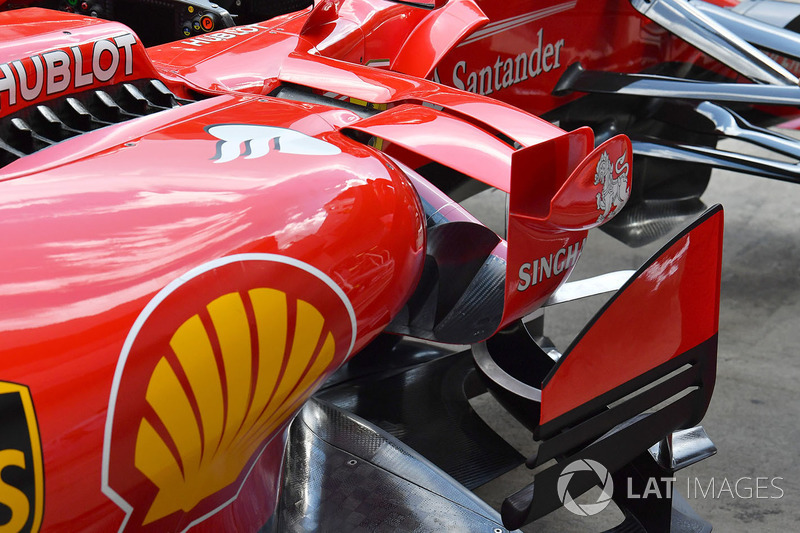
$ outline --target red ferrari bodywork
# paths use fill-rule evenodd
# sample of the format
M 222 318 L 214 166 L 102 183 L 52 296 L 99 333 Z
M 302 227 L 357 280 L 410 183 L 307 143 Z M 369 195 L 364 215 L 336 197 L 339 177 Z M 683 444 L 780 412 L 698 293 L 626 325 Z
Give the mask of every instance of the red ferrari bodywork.
M 640 175 L 633 202 L 647 220 L 670 219 L 665 211 L 690 213 L 703 209 L 698 199 L 706 187 L 712 167 L 800 183 L 797 167 L 783 164 L 782 156 L 798 160 L 800 149 L 794 139 L 764 128 L 777 124 L 793 127 L 799 95 L 796 73 L 800 57 L 800 43 L 794 22 L 800 13 L 794 4 L 764 0 L 653 0 L 554 0 L 533 4 L 519 0 L 507 2 L 459 1 L 425 5 L 384 0 L 318 1 L 313 9 L 273 19 L 275 30 L 299 31 L 302 37 L 297 49 L 336 59 L 412 74 L 477 94 L 487 95 L 541 116 L 569 130 L 588 125 L 601 140 L 622 132 L 631 137 Z M 748 157 L 715 146 L 720 139 L 742 140 L 773 152 L 763 157 Z M 217 35 L 209 35 L 180 41 L 182 48 L 204 46 Z M 618 219 L 616 226 L 633 225 L 637 215 L 629 210 L 630 217 Z M 614 234 L 634 246 L 636 237 Z M 658 207 L 665 200 L 672 200 L 669 208 Z
M 627 73 L 637 73 L 671 62 L 697 66 L 732 74 L 725 67 L 674 36 L 636 11 L 628 1 L 553 0 L 532 6 L 527 1 L 491 2 L 476 0 L 450 1 L 437 8 L 385 0 L 326 0 L 316 3 L 313 9 L 279 17 L 248 28 L 260 27 L 279 34 L 300 34 L 300 43 L 286 42 L 286 46 L 332 58 L 431 78 L 446 85 L 499 99 L 536 114 L 543 114 L 561 106 L 581 95 L 557 96 L 551 94 L 568 66 L 579 62 L 588 70 L 599 69 Z M 184 52 L 176 63 L 190 59 L 192 50 L 225 46 L 235 39 L 223 33 L 243 30 L 239 28 L 175 42 L 166 47 Z M 723 6 L 736 6 L 737 0 L 721 0 L 713 3 Z
M 569 66 L 579 62 L 586 70 L 598 69 L 626 73 L 646 72 L 656 66 L 673 63 L 729 72 L 724 67 L 644 17 L 632 7 L 629 1 L 608 1 L 572 0 L 545 2 L 537 9 L 525 9 L 526 2 L 517 0 L 510 2 L 479 2 L 480 7 L 492 21 L 456 46 L 436 68 L 436 78 L 445 84 L 481 94 L 489 95 L 540 115 L 560 107 L 581 96 L 578 92 L 567 95 L 553 95 L 555 88 Z M 735 6 L 736 0 L 718 3 Z M 517 17 L 513 14 L 527 12 Z
M 362 3 L 322 3 L 311 13 L 228 30 L 145 50 L 132 31 L 121 24 L 37 9 L 0 14 L 0 118 L 14 140 L 0 143 L 5 164 L 0 175 L 0 245 L 4 257 L 0 287 L 1 399 L 8 400 L 3 423 L 15 428 L 16 441 L 0 440 L 1 499 L 12 531 L 113 531 L 258 530 L 274 513 L 289 422 L 322 382 L 385 329 L 448 342 L 478 343 L 541 306 L 565 281 L 579 257 L 588 231 L 613 217 L 627 199 L 631 144 L 621 136 L 595 147 L 590 129 L 567 132 L 512 106 L 414 77 L 309 54 L 319 50 L 359 64 L 382 58 L 382 46 L 394 47 L 395 66 L 421 74 L 451 43 L 397 42 L 396 14 L 373 22 L 379 41 L 355 39 L 348 26 L 381 14 L 373 0 Z M 477 182 L 510 193 L 508 238 L 492 237 L 485 258 L 503 265 L 504 276 L 492 287 L 503 305 L 491 312 L 475 308 L 429 325 L 398 322 L 424 275 L 435 215 L 475 227 L 479 224 L 416 171 L 430 162 L 445 166 Z M 721 213 L 713 213 L 707 225 L 645 273 L 630 299 L 653 298 L 640 320 L 656 314 L 692 325 L 692 334 L 680 338 L 680 327 L 639 366 L 640 347 L 609 346 L 617 365 L 637 375 L 716 335 Z M 542 391 L 556 400 L 541 411 L 544 423 L 625 380 L 627 373 L 570 396 L 587 378 L 571 365 L 593 358 L 576 352 Z M 419 32 L 462 24 L 471 29 L 487 22 L 471 2 L 455 2 L 433 20 L 419 19 Z M 121 86 L 137 103 L 146 83 L 176 97 L 175 103 L 138 116 L 112 101 Z M 117 115 L 82 133 L 69 124 L 96 121 L 101 106 Z M 54 142 L 29 126 L 43 117 L 61 134 Z M 579 43 L 566 43 L 553 58 L 563 62 Z M 711 259 L 698 276 L 684 276 L 683 269 Z M 476 54 L 463 69 L 463 82 L 482 60 Z M 285 97 L 281 90 L 299 90 L 304 97 Z M 407 5 L 391 4 L 392 9 L 417 13 Z M 618 188 L 605 190 L 600 175 Z M 456 55 L 451 72 L 461 76 Z M 543 44 L 559 37 L 547 31 Z

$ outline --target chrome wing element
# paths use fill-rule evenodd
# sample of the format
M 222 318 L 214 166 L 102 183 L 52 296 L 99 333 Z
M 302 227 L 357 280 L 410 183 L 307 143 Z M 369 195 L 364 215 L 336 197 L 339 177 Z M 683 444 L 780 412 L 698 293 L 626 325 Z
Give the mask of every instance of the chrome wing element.
M 746 15 L 731 9 L 725 9 L 704 1 L 694 0 L 691 5 L 738 36 L 751 44 L 763 49 L 771 50 L 800 60 L 800 35 L 794 32 L 774 24 L 772 22 L 781 23 L 777 20 L 758 20 L 754 17 L 762 14 L 748 11 Z M 788 6 L 793 9 L 784 15 L 788 22 L 800 14 L 800 5 L 782 3 L 771 6 L 770 14 L 780 10 L 781 6 Z M 749 4 L 739 4 L 744 8 Z
M 685 0 L 630 0 L 633 7 L 647 17 L 677 36 L 757 83 L 777 85 L 797 85 L 800 80 L 783 67 L 713 18 Z
M 631 277 L 635 272 L 635 270 L 624 270 L 608 273 L 581 280 L 565 283 L 554 292 L 545 303 L 544 306 L 554 305 L 592 296 L 619 290 Z

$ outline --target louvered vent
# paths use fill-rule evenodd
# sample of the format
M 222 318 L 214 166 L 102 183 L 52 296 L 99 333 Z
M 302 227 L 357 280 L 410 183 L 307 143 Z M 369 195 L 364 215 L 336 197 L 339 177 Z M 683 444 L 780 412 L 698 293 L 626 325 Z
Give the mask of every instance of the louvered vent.
M 0 119 L 0 166 L 4 166 L 17 159 L 67 139 L 96 129 L 176 107 L 191 101 L 177 98 L 160 80 L 140 80 L 135 82 L 110 86 L 71 95 L 50 101 L 45 104 L 30 107 L 12 115 Z

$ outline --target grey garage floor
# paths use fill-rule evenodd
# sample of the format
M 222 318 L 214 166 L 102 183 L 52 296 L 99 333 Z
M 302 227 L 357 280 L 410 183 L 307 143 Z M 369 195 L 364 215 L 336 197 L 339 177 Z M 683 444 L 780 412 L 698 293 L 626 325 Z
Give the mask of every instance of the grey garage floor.
M 781 532 L 800 531 L 800 368 L 800 185 L 716 171 L 703 198 L 707 204 L 720 203 L 725 207 L 725 238 L 723 263 L 718 376 L 714 397 L 703 424 L 719 451 L 717 455 L 678 473 L 677 488 L 703 517 L 711 521 L 718 532 Z M 658 246 L 630 249 L 599 231 L 592 232 L 573 280 L 610 270 L 638 267 Z M 596 297 L 575 305 L 550 308 L 547 314 L 548 332 L 562 351 L 605 299 Z M 613 525 L 620 512 L 609 508 L 593 518 L 578 517 L 563 509 L 524 529 L 537 532 L 594 531 Z M 497 509 L 504 497 L 530 482 L 530 474 L 524 466 L 475 491 Z M 490 193 L 477 200 L 475 210 L 491 224 L 503 220 L 504 197 L 499 193 Z M 530 437 L 510 418 L 497 423 L 511 443 L 529 455 L 532 449 Z M 491 399 L 480 397 L 476 407 L 493 421 L 501 420 L 502 414 Z

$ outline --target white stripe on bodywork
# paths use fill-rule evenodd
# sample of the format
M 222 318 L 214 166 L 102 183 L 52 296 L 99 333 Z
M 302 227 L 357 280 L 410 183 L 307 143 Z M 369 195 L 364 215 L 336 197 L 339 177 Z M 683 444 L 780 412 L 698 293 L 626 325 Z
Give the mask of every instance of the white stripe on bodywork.
M 578 2 L 574 0 L 542 9 L 533 12 L 492 23 L 479 30 L 458 45 L 460 47 L 529 23 L 533 21 L 542 19 L 561 12 L 567 11 L 575 7 Z

